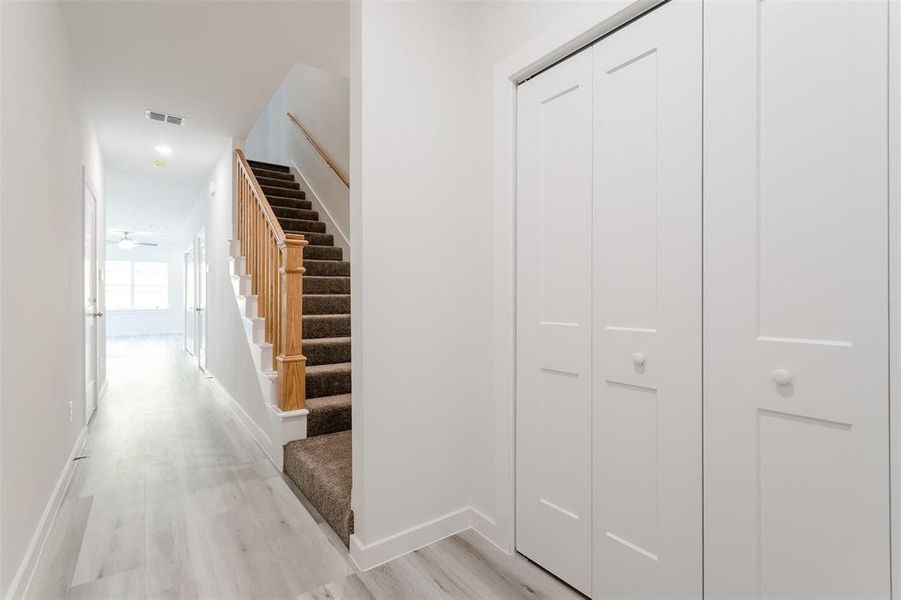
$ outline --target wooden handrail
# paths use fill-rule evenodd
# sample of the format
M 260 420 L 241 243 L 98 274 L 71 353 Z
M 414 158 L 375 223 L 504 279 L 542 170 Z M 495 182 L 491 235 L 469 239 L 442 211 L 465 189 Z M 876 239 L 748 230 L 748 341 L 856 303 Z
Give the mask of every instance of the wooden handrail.
M 302 306 L 303 248 L 308 244 L 303 235 L 284 232 L 242 151 L 238 149 L 236 153 L 236 227 L 242 255 L 245 260 L 245 271 L 251 280 L 251 294 L 256 297 L 256 316 L 264 320 L 264 341 L 272 345 L 272 368 L 278 372 L 278 406 L 283 412 L 305 408 L 305 375 L 306 359 L 302 352 Z
M 312 135 L 300 122 L 300 121 L 289 112 L 287 115 L 288 119 L 294 124 L 320 155 L 326 162 L 329 166 L 348 188 L 350 184 L 348 177 L 335 162 L 324 148 L 322 148 Z

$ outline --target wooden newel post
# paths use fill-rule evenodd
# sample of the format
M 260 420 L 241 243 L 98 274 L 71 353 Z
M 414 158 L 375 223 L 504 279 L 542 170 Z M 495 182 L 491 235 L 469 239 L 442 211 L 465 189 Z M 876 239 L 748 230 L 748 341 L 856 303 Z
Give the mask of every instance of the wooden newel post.
M 281 262 L 279 270 L 281 282 L 280 323 L 280 352 L 277 358 L 278 370 L 279 408 L 284 411 L 298 410 L 305 408 L 305 380 L 306 358 L 302 353 L 302 281 L 305 270 L 303 266 L 303 249 L 307 242 L 302 236 L 288 234 L 285 240 L 279 244 L 281 257 Z

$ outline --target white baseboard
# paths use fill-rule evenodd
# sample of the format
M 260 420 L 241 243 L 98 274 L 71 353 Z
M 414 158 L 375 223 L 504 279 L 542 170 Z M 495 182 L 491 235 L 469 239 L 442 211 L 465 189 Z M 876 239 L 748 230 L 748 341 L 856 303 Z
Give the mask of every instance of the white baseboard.
M 362 571 L 366 571 L 436 542 L 467 530 L 472 529 L 504 553 L 510 554 L 492 538 L 491 533 L 495 529 L 494 521 L 473 507 L 466 507 L 385 538 L 371 544 L 364 545 L 356 534 L 350 536 L 350 556 L 357 568 Z
M 247 432 L 263 450 L 269 460 L 281 470 L 281 460 L 276 460 L 272 454 L 272 442 L 270 436 L 255 422 L 241 405 L 228 391 L 219 381 L 216 377 L 208 373 L 209 376 L 208 381 L 218 394 L 225 400 L 229 407 L 236 416 Z
M 62 504 L 62 500 L 69 485 L 75 469 L 75 457 L 79 455 L 83 448 L 86 438 L 87 428 L 83 427 L 63 467 L 36 529 L 31 539 L 25 554 L 7 591 L 6 600 L 16 599 L 25 597 L 34 575 L 35 568 L 42 555 L 48 536 Z
M 496 522 L 477 509 L 471 507 L 472 515 L 472 529 L 494 546 L 500 551 L 508 555 L 513 554 L 515 550 L 506 543 L 497 526 Z

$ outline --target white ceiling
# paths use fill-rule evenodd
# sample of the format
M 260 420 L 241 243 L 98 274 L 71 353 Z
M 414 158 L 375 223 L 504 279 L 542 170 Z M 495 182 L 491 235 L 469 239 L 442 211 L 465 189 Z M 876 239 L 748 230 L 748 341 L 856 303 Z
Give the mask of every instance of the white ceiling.
M 186 237 L 185 225 L 193 207 L 204 189 L 178 182 L 161 181 L 159 177 L 140 173 L 129 173 L 114 169 L 107 169 L 105 195 L 107 201 L 106 214 L 107 239 L 113 241 L 120 239 L 122 230 L 132 232 L 132 237 L 140 241 L 180 244 Z
M 189 185 L 199 192 L 230 138 L 245 136 L 293 64 L 304 63 L 347 77 L 348 68 L 348 5 L 346 1 L 229 1 L 201 2 L 190 0 L 164 1 L 91 1 L 69 0 L 62 3 L 71 43 L 107 168 L 139 176 L 161 183 Z M 181 127 L 145 120 L 146 108 L 186 117 L 186 124 Z M 152 166 L 156 144 L 170 145 L 175 152 L 165 159 L 169 165 L 162 169 Z

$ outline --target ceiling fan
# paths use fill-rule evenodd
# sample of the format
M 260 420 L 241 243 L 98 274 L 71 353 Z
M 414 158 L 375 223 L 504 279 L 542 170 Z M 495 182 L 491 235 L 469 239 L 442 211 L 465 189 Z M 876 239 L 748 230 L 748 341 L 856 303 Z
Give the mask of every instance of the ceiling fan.
M 132 232 L 126 231 L 122 231 L 122 238 L 117 241 L 107 241 L 108 244 L 115 244 L 120 248 L 124 250 L 130 250 L 137 246 L 148 246 L 155 247 L 159 244 L 150 242 L 139 242 L 128 236 Z

